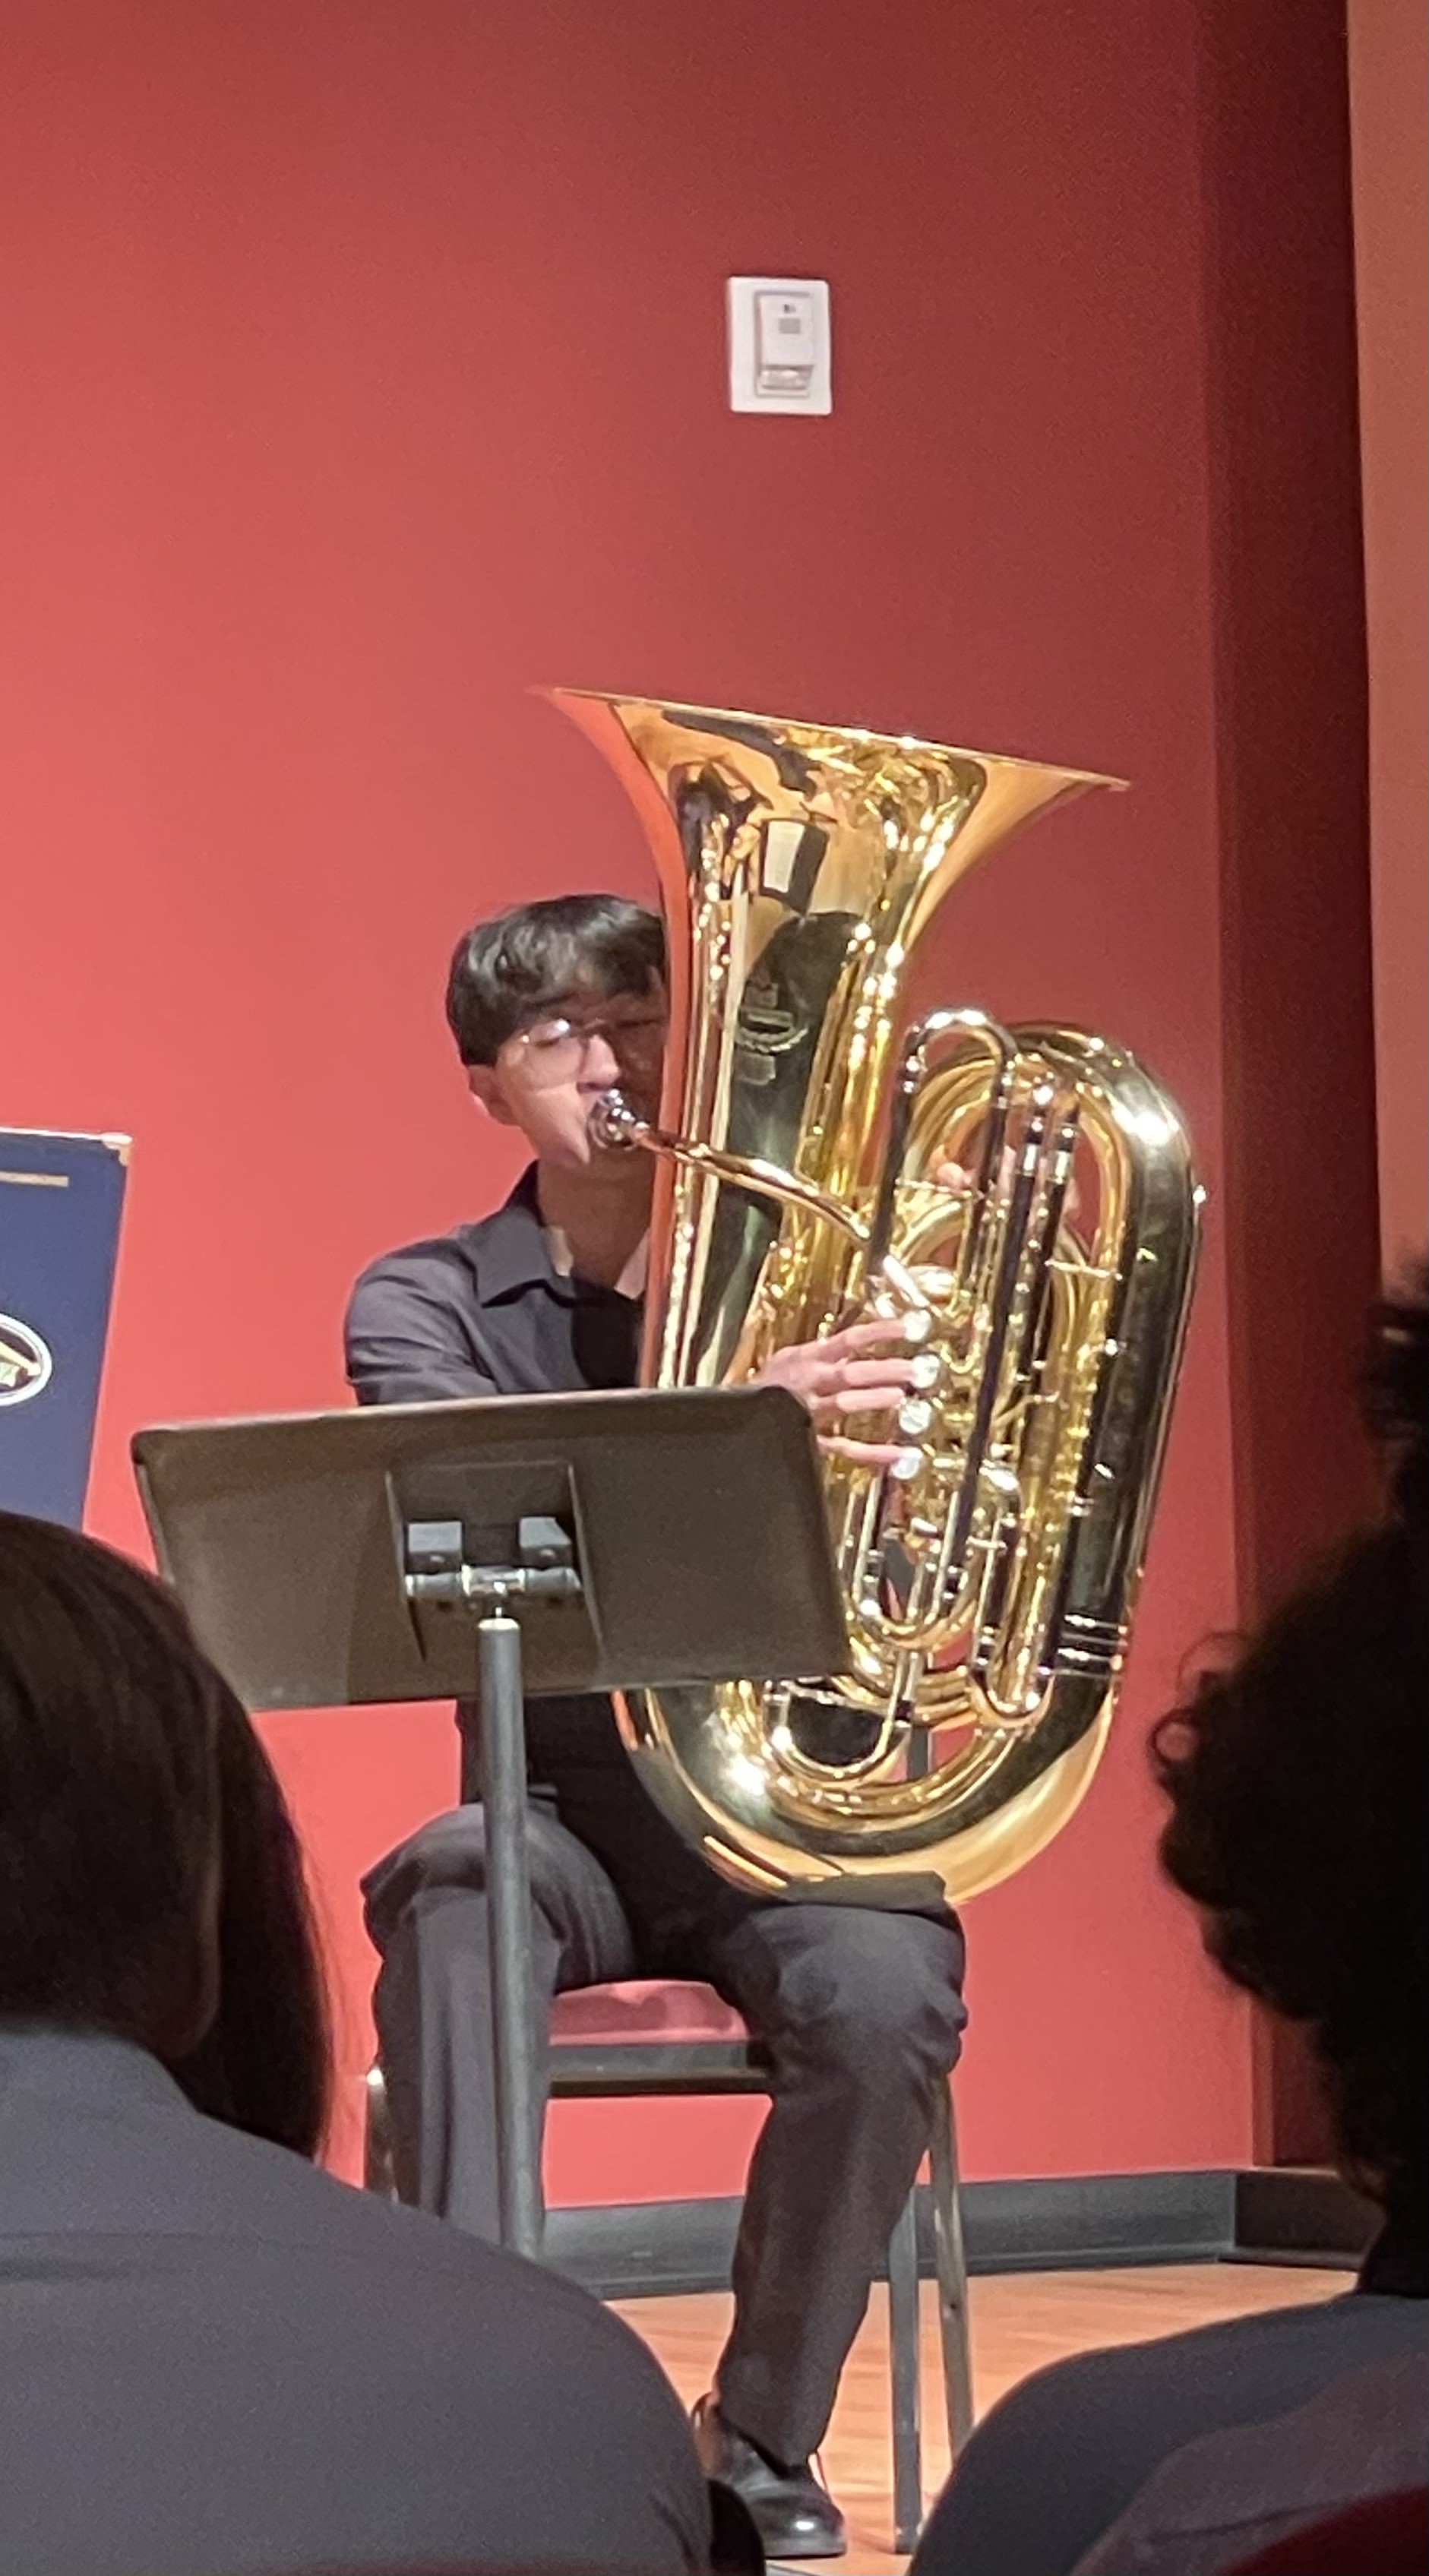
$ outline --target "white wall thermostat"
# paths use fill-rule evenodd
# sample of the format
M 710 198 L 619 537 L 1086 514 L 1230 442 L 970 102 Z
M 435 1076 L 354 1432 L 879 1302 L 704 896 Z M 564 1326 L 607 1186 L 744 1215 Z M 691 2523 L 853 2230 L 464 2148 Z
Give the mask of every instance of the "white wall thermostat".
M 738 276 L 727 281 L 730 405 L 736 411 L 824 416 L 831 412 L 831 347 L 829 287 L 827 281 Z

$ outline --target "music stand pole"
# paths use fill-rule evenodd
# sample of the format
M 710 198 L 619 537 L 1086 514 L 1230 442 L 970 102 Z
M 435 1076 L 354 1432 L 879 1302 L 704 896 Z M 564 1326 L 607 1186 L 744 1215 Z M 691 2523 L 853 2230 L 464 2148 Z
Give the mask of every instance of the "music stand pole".
M 500 2243 L 535 2260 L 540 2257 L 544 2227 L 537 2057 L 542 2043 L 534 2011 L 526 1766 L 524 1637 L 518 1609 L 580 1599 L 582 1585 L 569 1535 L 550 1517 L 520 1518 L 513 1552 L 496 1563 L 471 1562 L 464 1553 L 462 1521 L 409 1521 L 403 1529 L 404 1593 L 412 1604 L 458 1607 L 477 1618 L 479 1701 L 479 1773 L 484 1822 L 485 1891 L 490 1930 L 492 2053 Z
M 521 1627 L 504 1602 L 479 1621 L 480 1729 L 480 1778 L 485 1821 L 485 1866 L 491 1938 L 491 1994 L 501 2243 L 531 2258 L 540 2256 L 543 2230 L 536 2055 L 539 2044 L 533 2011 L 522 1637 Z

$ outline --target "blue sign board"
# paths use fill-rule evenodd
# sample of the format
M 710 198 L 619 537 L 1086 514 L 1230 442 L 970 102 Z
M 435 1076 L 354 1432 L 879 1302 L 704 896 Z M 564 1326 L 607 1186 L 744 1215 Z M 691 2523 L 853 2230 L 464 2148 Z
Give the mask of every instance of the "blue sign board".
M 128 1138 L 0 1129 L 0 1507 L 78 1527 L 83 1520 L 127 1174 Z

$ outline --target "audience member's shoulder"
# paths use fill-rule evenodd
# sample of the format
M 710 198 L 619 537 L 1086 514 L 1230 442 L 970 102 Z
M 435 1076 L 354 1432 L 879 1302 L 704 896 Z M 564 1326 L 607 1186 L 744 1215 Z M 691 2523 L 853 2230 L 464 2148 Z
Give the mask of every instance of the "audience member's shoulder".
M 527 2261 L 446 2222 L 353 2186 L 277 2147 L 203 2120 L 214 2167 L 227 2166 L 230 2189 L 214 2200 L 209 2232 L 214 2241 L 229 2235 L 240 2245 L 257 2239 L 291 2259 L 294 2297 L 328 2271 L 364 2276 L 364 2294 L 385 2306 L 441 2314 L 444 2332 L 489 2351 L 494 2320 L 515 2344 L 533 2336 L 590 2372 L 612 2371 L 626 2395 L 643 2389 L 658 2415 L 668 2413 L 668 2385 L 645 2344 L 612 2312 L 572 2280 L 542 2265 Z
M 1277 2390 L 1316 2386 L 1328 2371 L 1429 2340 L 1429 2314 L 1423 2301 L 1365 2298 L 1347 2285 L 1342 2295 L 1301 2305 L 1266 2309 L 1146 2341 L 1094 2350 L 1051 2364 L 1022 2381 L 989 2415 L 985 2429 L 997 2427 L 1003 2440 L 1042 2437 L 1052 2430 L 1093 2433 L 1156 2417 L 1173 2426 L 1181 2409 L 1195 2413 L 1203 2398 L 1223 2396 L 1236 2387 L 1267 2392 L 1266 2412 L 1281 2402 Z
M 519 2278 L 524 2287 L 536 2282 L 560 2295 L 584 2296 L 558 2274 L 522 2263 L 466 2231 L 346 2181 L 279 2146 L 238 2133 L 219 2122 L 195 2114 L 202 2143 L 198 2190 L 207 2198 L 215 2233 L 246 2232 L 256 2221 L 267 2238 L 362 2258 L 377 2266 L 451 2276 L 469 2285 L 476 2279 Z
M 1331 2374 L 1375 2354 L 1382 2332 L 1374 2312 L 1420 2305 L 1347 2295 L 1312 2307 L 1266 2311 L 1146 2342 L 1092 2351 L 1051 2364 L 1020 2382 L 979 2423 L 929 2525 L 915 2566 L 920 2576 L 1063 2576 L 1172 2450 L 1220 2425 L 1282 2410 Z
M 1148 2576 L 1194 2576 L 1265 2547 L 1299 2522 L 1423 2484 L 1429 2423 L 1429 2357 L 1421 2350 L 1329 2378 L 1306 2404 L 1268 2418 L 1203 2435 L 1170 2454 L 1075 2571 L 1075 2576 L 1126 2576 L 1131 2569 L 1145 2569 Z

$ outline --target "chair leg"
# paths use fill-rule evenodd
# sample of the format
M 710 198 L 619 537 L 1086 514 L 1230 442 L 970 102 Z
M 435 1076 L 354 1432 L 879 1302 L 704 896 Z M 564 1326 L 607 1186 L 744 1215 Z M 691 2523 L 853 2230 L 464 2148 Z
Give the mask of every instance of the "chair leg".
M 380 2068 L 375 2065 L 367 2073 L 364 2086 L 365 2115 L 364 2138 L 364 2188 L 380 2196 L 396 2198 L 391 2157 L 390 2126 L 384 2084 Z
M 899 2218 L 890 2243 L 888 2269 L 895 2543 L 898 2552 L 911 2552 L 918 2538 L 923 2509 L 920 2409 L 918 2262 L 915 2189 Z
M 939 2086 L 931 2141 L 930 2160 L 940 2335 L 949 2441 L 954 2460 L 960 2454 L 975 2420 L 970 2341 L 967 2270 L 960 2204 L 955 2119 L 949 2086 Z

